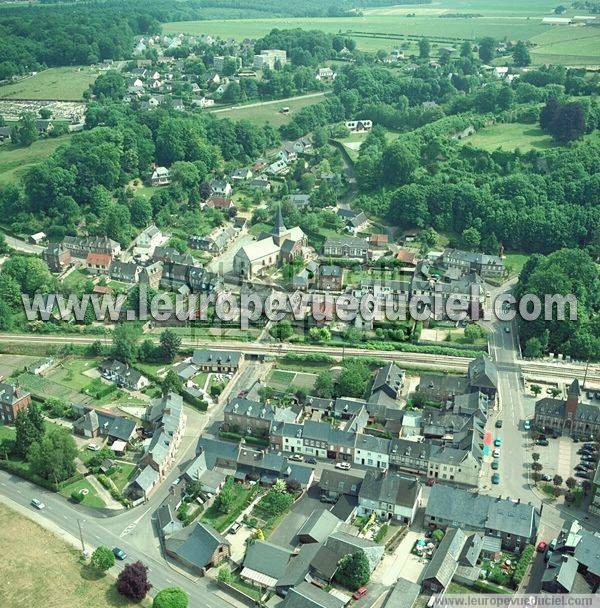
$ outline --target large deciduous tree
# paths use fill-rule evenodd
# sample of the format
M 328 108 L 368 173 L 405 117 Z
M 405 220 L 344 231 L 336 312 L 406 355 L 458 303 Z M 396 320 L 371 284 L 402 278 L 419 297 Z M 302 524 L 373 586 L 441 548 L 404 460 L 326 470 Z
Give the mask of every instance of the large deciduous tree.
M 148 568 L 142 562 L 138 561 L 128 565 L 122 570 L 117 579 L 117 588 L 118 592 L 133 601 L 139 602 L 144 599 L 152 587 L 148 580 L 147 572 Z

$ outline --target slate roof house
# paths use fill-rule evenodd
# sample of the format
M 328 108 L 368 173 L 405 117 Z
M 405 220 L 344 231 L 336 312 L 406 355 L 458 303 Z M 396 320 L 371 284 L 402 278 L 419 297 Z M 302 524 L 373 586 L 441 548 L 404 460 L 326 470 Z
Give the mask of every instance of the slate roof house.
M 98 368 L 102 377 L 120 387 L 135 391 L 139 391 L 148 386 L 149 381 L 145 376 L 135 369 L 115 359 L 110 359 L 99 364 Z
M 480 532 L 487 536 L 500 539 L 503 549 L 518 552 L 522 550 L 526 544 L 535 542 L 541 513 L 533 505 L 518 501 L 479 494 L 445 485 L 437 484 L 432 487 L 425 513 L 425 523 L 431 527 L 459 527 L 464 530 L 470 530 Z
M 368 243 L 366 239 L 347 236 L 349 237 L 328 237 L 324 244 L 323 253 L 323 257 L 342 258 L 347 258 L 361 260 L 367 260 L 369 252 Z
M 65 248 L 63 244 L 59 243 L 49 243 L 42 253 L 42 257 L 49 267 L 52 272 L 61 273 L 71 262 L 71 254 L 69 250 Z
M 336 531 L 328 537 L 311 562 L 311 574 L 325 582 L 330 582 L 333 578 L 338 568 L 339 560 L 345 555 L 354 553 L 360 550 L 364 551 L 368 559 L 370 572 L 374 570 L 383 556 L 384 551 L 384 547 L 368 539 L 351 535 L 341 531 Z
M 387 520 L 391 519 L 405 523 L 412 523 L 420 503 L 421 491 L 421 484 L 417 477 L 405 474 L 394 472 L 367 471 L 361 485 L 358 496 L 358 515 L 362 516 L 374 513 L 381 519 Z
M 121 248 L 120 244 L 106 237 L 80 237 L 66 236 L 62 243 L 63 247 L 69 251 L 73 257 L 85 259 L 87 258 L 88 253 L 104 253 L 109 254 L 113 257 L 117 256 L 121 253 Z
M 240 573 L 241 578 L 265 588 L 274 589 L 278 580 L 284 576 L 288 563 L 294 555 L 293 551 L 278 546 L 267 541 L 256 541 L 247 547 L 243 563 L 243 567 Z
M 341 291 L 343 278 L 343 269 L 336 265 L 321 265 L 317 272 L 317 287 L 322 290 L 327 291 Z
M 325 509 L 315 509 L 310 515 L 298 532 L 298 538 L 301 543 L 320 543 L 325 541 L 341 524 L 341 520 L 329 511 Z
M 344 604 L 342 600 L 312 584 L 305 581 L 290 589 L 280 608 L 343 608 Z
M 600 406 L 580 402 L 581 392 L 580 382 L 576 378 L 568 387 L 566 400 L 551 398 L 542 398 L 535 403 L 534 426 L 538 429 L 549 429 L 564 435 L 585 438 L 596 437 L 600 431 Z
M 109 275 L 111 279 L 128 283 L 136 283 L 139 281 L 139 277 L 141 270 L 135 263 L 129 262 L 124 262 L 115 260 L 110 264 L 109 271 Z
M 204 575 L 209 568 L 217 566 L 227 559 L 230 554 L 230 542 L 208 524 L 198 521 L 186 527 L 167 536 L 164 542 L 166 553 L 200 575 Z
M 74 411 L 81 416 L 73 422 L 73 433 L 89 438 L 100 436 L 108 437 L 109 442 L 120 440 L 129 443 L 136 434 L 136 425 L 135 421 L 116 414 L 110 411 L 83 405 L 73 404 Z
M 469 535 L 459 528 L 448 528 L 444 537 L 436 549 L 432 559 L 428 564 L 423 574 L 422 583 L 423 588 L 436 593 L 444 592 L 452 580 L 459 582 L 473 582 L 478 579 L 480 570 L 476 565 L 482 550 L 483 540 L 481 534 L 473 534 Z
M 381 391 L 394 400 L 398 399 L 401 390 L 404 384 L 405 372 L 398 367 L 395 363 L 391 362 L 380 368 L 379 367 L 371 389 L 371 396 L 372 396 Z
M 339 497 L 345 495 L 358 497 L 361 484 L 362 484 L 362 478 L 351 473 L 328 469 L 324 469 L 319 480 L 319 487 L 321 496 L 329 501 L 335 502 Z
M 227 351 L 204 349 L 199 349 L 193 351 L 192 364 L 197 367 L 200 371 L 218 373 L 234 373 L 238 370 L 244 359 L 244 354 L 237 351 Z
M 467 274 L 470 272 L 475 272 L 483 278 L 503 278 L 505 271 L 504 264 L 501 258 L 497 256 L 451 249 L 446 249 L 439 260 L 442 265 L 447 268 L 456 268 L 460 270 L 462 274 Z

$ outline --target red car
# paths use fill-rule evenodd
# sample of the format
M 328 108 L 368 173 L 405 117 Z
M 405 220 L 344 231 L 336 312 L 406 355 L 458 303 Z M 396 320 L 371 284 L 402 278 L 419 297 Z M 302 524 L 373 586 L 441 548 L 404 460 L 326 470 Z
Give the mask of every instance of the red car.
M 430 487 L 434 485 L 435 483 L 435 479 L 431 478 L 428 478 L 426 481 L 426 485 Z
M 365 596 L 367 592 L 367 588 L 365 587 L 360 587 L 359 589 L 355 591 L 352 595 L 353 599 L 357 600 Z
M 540 541 L 537 546 L 537 551 L 541 553 L 546 551 L 548 547 L 547 543 L 543 541 Z

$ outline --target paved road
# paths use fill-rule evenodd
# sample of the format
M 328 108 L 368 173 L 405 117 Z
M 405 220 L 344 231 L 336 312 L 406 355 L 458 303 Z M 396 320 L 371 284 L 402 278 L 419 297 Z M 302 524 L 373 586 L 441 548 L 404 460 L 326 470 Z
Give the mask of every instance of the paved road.
M 280 105 L 285 106 L 286 102 L 288 102 L 325 96 L 328 91 L 324 91 L 322 92 L 318 92 L 281 99 L 253 103 L 249 104 L 232 106 L 224 108 L 217 108 L 208 111 L 212 113 L 220 113 L 250 108 L 272 105 Z
M 28 242 L 15 238 L 5 234 L 5 239 L 8 246 L 18 251 L 27 253 L 31 253 L 40 254 L 44 249 L 44 247 L 28 243 Z

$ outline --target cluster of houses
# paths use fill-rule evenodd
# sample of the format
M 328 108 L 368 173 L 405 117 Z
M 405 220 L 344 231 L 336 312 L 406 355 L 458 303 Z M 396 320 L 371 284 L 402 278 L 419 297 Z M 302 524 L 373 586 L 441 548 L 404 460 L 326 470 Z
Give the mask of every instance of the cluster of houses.
M 183 254 L 173 248 L 161 245 L 167 239 L 155 226 L 150 226 L 139 235 L 134 243 L 134 257 L 127 261 L 121 261 L 121 245 L 106 237 L 65 237 L 62 243 L 50 243 L 41 254 L 51 271 L 60 273 L 74 263 L 82 265 L 90 275 L 109 277 L 112 280 L 133 285 L 137 283 L 145 284 L 155 289 L 160 288 L 184 293 L 213 291 L 222 283 L 221 278 L 205 269 L 189 254 Z
M 245 398 L 233 398 L 225 407 L 222 429 L 267 439 L 273 452 L 328 459 L 335 462 L 347 462 L 383 470 L 387 469 L 421 475 L 473 487 L 477 487 L 483 464 L 482 442 L 488 412 L 495 402 L 498 380 L 496 366 L 486 355 L 471 362 L 467 376 L 424 374 L 418 388 L 435 406 L 426 406 L 421 409 L 406 409 L 400 399 L 405 373 L 391 362 L 377 372 L 369 399 L 343 398 L 330 399 L 308 396 L 305 402 L 288 408 L 283 408 Z M 336 423 L 320 421 L 323 417 Z

